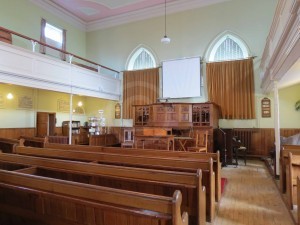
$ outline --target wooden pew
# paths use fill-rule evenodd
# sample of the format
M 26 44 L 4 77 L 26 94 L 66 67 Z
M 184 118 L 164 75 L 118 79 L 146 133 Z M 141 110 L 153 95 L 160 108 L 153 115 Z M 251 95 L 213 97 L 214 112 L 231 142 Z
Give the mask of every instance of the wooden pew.
M 188 173 L 137 168 L 86 163 L 54 159 L 2 153 L 0 156 L 0 166 L 3 164 L 13 164 L 26 166 L 34 166 L 34 171 L 28 171 L 32 174 L 59 179 L 66 179 L 73 181 L 93 184 L 108 187 L 159 195 L 171 196 L 175 190 L 180 190 L 183 196 L 182 208 L 189 213 L 192 224 L 202 225 L 206 224 L 205 205 L 205 187 L 202 186 L 202 173 L 200 169 L 195 173 Z M 19 171 L 25 172 L 24 167 L 19 169 Z
M 73 151 L 56 149 L 38 148 L 17 146 L 16 153 L 20 154 L 53 158 L 60 159 L 65 159 L 79 161 L 95 162 L 103 164 L 123 165 L 128 166 L 134 167 L 155 169 L 164 170 L 175 171 L 190 172 L 194 172 L 198 169 L 201 169 L 203 174 L 203 184 L 206 188 L 206 205 L 207 221 L 213 221 L 215 214 L 215 174 L 213 170 L 213 161 L 211 158 L 206 161 L 198 161 L 186 159 L 165 158 L 157 157 L 133 156 L 116 154 L 104 153 L 99 153 L 83 151 Z
M 300 176 L 300 155 L 294 155 L 290 152 L 289 151 L 288 162 L 286 166 L 286 188 L 288 205 L 290 209 L 293 209 L 293 205 L 296 205 L 297 203 L 297 177 Z
M 38 137 L 21 136 L 20 137 L 20 146 L 28 146 L 35 147 L 44 148 L 44 146 L 47 140 L 45 136 L 44 138 Z
M 300 146 L 298 145 L 283 145 L 282 149 L 280 152 L 280 190 L 282 193 L 286 193 L 286 166 L 288 162 L 288 157 L 290 151 L 293 155 L 297 155 L 300 154 Z
M 45 141 L 44 148 L 46 144 L 49 143 L 62 144 L 66 144 L 66 146 L 69 142 L 69 137 L 67 136 L 47 136 L 45 137 Z
M 299 225 L 300 223 L 300 178 L 298 175 L 297 180 L 297 207 L 298 205 L 297 212 L 297 220 Z
M 181 207 L 182 197 L 180 191 L 175 191 L 173 197 L 168 197 L 141 193 L 98 186 L 48 178 L 20 173 L 12 171 L 2 171 L 0 173 L 0 194 L 1 192 L 0 205 L 1 211 L 9 214 L 30 219 L 31 224 L 38 225 L 42 224 L 55 225 L 59 225 L 66 224 L 70 225 L 105 224 L 134 225 L 141 224 L 146 225 L 159 224 L 188 225 L 188 215 L 185 211 L 181 217 Z
M 16 147 L 19 143 L 19 140 L 15 139 L 4 138 L 0 138 L 0 151 L 3 152 L 8 153 L 12 153 L 14 152 Z
M 108 153 L 121 154 L 141 156 L 149 156 L 169 158 L 169 157 L 174 158 L 189 159 L 202 160 L 206 160 L 213 157 L 213 169 L 215 173 L 215 179 L 216 177 L 215 186 L 215 199 L 219 202 L 221 198 L 221 169 L 220 156 L 219 151 L 216 153 L 205 153 L 183 152 L 175 151 L 161 150 L 139 149 L 129 149 L 114 147 L 104 147 L 76 145 L 71 145 L 49 144 L 45 144 L 45 148 L 50 148 L 70 150 L 88 151 L 95 152 L 104 152 Z

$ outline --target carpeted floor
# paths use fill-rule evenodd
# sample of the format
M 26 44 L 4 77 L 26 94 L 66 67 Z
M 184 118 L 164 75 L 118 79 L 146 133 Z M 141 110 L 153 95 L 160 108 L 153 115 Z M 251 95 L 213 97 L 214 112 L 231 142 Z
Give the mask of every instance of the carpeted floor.
M 227 178 L 221 178 L 221 194 L 222 192 L 222 195 L 225 190 L 226 185 L 228 181 Z

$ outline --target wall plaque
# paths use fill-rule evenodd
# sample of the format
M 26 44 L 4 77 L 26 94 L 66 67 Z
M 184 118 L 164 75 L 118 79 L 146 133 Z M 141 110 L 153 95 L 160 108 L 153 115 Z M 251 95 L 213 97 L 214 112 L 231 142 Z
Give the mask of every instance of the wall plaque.
M 263 98 L 261 101 L 261 109 L 262 117 L 265 118 L 271 117 L 271 100 L 268 98 Z

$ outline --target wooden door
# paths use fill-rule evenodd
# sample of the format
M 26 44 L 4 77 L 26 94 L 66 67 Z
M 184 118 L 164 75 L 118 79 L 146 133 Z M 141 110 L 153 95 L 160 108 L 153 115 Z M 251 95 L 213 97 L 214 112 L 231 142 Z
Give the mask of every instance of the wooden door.
M 37 112 L 37 131 L 36 136 L 40 137 L 44 137 L 48 135 L 53 136 L 55 133 L 56 115 L 55 113 L 41 112 Z

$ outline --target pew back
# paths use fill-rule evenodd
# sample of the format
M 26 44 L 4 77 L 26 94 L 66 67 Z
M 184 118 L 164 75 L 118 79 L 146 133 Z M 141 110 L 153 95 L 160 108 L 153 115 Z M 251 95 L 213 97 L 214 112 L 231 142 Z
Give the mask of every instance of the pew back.
M 283 145 L 282 149 L 280 152 L 280 190 L 282 193 L 286 193 L 286 166 L 288 162 L 288 156 L 290 152 L 294 155 L 300 154 L 300 146 L 296 145 Z
M 44 138 L 38 137 L 21 136 L 20 137 L 20 146 L 29 146 L 33 147 L 44 148 L 45 144 L 47 140 L 45 136 Z
M 12 153 L 14 152 L 16 147 L 19 143 L 19 140 L 15 139 L 1 138 L 0 139 L 0 151 L 3 152 L 8 153 Z
M 176 171 L 189 172 L 194 172 L 198 169 L 201 169 L 203 173 L 203 184 L 206 188 L 206 203 L 207 221 L 213 221 L 215 214 L 215 174 L 213 171 L 213 162 L 211 158 L 207 161 L 198 161 L 186 159 L 170 158 L 149 157 L 141 156 L 133 156 L 116 154 L 76 151 L 72 151 L 56 149 L 50 149 L 44 148 L 40 149 L 31 147 L 27 147 L 17 146 L 16 153 L 25 155 L 29 155 L 53 158 L 60 159 L 65 159 L 79 161 L 95 162 L 103 164 L 124 165 L 134 167 L 155 169 L 164 170 Z
M 59 179 L 64 179 L 84 183 L 88 183 L 103 186 L 152 194 L 171 196 L 176 190 L 180 190 L 183 196 L 182 208 L 191 216 L 191 221 L 198 225 L 205 224 L 206 217 L 205 212 L 205 189 L 202 185 L 202 173 L 200 169 L 195 173 L 172 172 L 168 171 L 123 167 L 119 166 L 103 165 L 91 163 L 86 163 L 36 157 L 2 153 L 0 156 L 0 165 L 10 163 L 21 165 L 33 166 L 34 170 L 26 168 L 21 168 L 17 170 L 31 174 Z
M 35 224 L 91 224 L 90 218 L 94 218 L 93 224 L 109 224 L 138 224 L 142 221 L 142 224 L 174 224 L 183 225 L 188 224 L 187 212 L 181 215 L 181 205 L 182 197 L 180 191 L 176 191 L 172 197 L 159 196 L 109 188 L 54 179 L 19 173 L 12 171 L 0 171 L 0 185 L 1 193 L 6 196 L 0 199 L 0 203 L 7 213 L 33 218 L 37 220 Z
M 288 205 L 290 209 L 293 209 L 293 206 L 297 204 L 297 177 L 300 176 L 300 155 L 294 155 L 290 152 L 289 151 L 288 162 L 286 166 L 286 185 Z
M 183 152 L 176 151 L 160 150 L 138 149 L 130 149 L 114 147 L 105 147 L 93 146 L 71 145 L 49 144 L 48 143 L 44 146 L 47 148 L 61 149 L 70 150 L 74 150 L 94 152 L 104 152 L 108 153 L 121 154 L 137 156 L 151 156 L 156 157 L 173 158 L 203 160 L 207 160 L 212 157 L 213 161 L 213 169 L 215 173 L 215 179 L 216 177 L 215 186 L 215 197 L 218 202 L 221 198 L 221 169 L 220 156 L 219 151 L 215 153 L 205 153 Z

